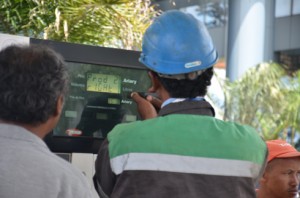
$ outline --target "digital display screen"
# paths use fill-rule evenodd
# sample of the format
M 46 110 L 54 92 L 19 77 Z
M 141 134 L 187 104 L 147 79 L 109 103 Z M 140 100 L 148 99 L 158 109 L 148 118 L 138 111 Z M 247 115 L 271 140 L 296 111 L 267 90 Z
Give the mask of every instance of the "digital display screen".
M 124 123 L 139 120 L 139 116 L 137 112 L 137 108 L 135 103 L 132 99 L 128 97 L 132 91 L 145 92 L 150 86 L 150 81 L 146 70 L 140 69 L 129 68 L 79 63 L 71 62 L 67 62 L 70 78 L 70 85 L 69 92 L 65 99 L 65 103 L 61 117 L 56 127 L 53 131 L 53 135 L 58 136 L 94 137 L 104 138 L 111 129 L 116 125 L 120 123 Z
M 116 75 L 110 75 L 98 73 L 87 73 L 87 81 L 86 85 L 87 91 L 101 92 L 108 93 L 115 93 L 120 94 L 121 92 L 121 77 Z

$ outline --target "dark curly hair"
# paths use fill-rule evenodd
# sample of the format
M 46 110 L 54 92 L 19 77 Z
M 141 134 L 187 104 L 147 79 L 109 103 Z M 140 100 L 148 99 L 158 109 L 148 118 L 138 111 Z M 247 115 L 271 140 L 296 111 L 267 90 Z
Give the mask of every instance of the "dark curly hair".
M 5 121 L 14 122 L 25 124 L 38 124 L 43 123 L 49 119 L 54 113 L 56 109 L 57 100 L 60 95 L 65 96 L 69 79 L 65 64 L 62 57 L 53 50 L 48 47 L 40 45 L 33 45 L 29 46 L 25 45 L 12 45 L 0 51 L 0 119 Z
M 160 77 L 156 74 L 157 77 L 164 87 L 169 93 L 171 97 L 178 98 L 193 98 L 199 96 L 205 96 L 207 92 L 207 87 L 212 84 L 211 83 L 211 79 L 213 75 L 213 67 L 207 69 L 200 75 L 194 80 L 190 80 L 186 79 L 181 80 L 166 78 Z

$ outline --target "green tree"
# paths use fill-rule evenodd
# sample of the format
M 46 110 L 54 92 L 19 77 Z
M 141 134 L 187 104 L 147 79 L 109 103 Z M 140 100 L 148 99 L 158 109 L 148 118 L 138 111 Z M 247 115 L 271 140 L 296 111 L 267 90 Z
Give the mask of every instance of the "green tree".
M 141 39 L 144 32 L 150 24 L 153 17 L 159 14 L 149 0 L 2 0 L 0 3 L 0 32 L 14 34 L 22 35 L 39 38 L 63 41 L 67 42 L 115 47 L 129 49 L 139 49 L 141 45 Z
M 221 85 L 224 93 L 225 100 L 223 105 L 217 105 L 221 103 L 211 96 L 211 100 L 215 102 L 215 106 L 219 106 L 223 112 L 223 119 L 249 125 L 257 129 L 266 140 L 272 139 L 276 139 L 281 135 L 285 139 L 287 130 L 292 130 L 292 135 L 294 135 L 296 131 L 300 131 L 298 124 L 300 120 L 300 114 L 299 110 L 300 106 L 300 97 L 299 93 L 300 89 L 300 73 L 294 73 L 294 76 L 289 76 L 285 69 L 282 65 L 273 62 L 269 63 L 262 63 L 250 69 L 239 79 L 231 83 L 228 79 L 224 80 L 218 79 Z

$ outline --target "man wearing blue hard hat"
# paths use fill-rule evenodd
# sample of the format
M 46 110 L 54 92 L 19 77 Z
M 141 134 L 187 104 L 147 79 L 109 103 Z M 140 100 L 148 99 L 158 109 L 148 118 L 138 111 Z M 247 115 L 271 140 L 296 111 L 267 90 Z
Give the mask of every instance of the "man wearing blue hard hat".
M 95 185 L 97 190 L 102 197 L 127 198 L 156 198 L 160 197 L 185 198 L 213 197 L 248 198 L 255 197 L 255 181 L 259 178 L 265 163 L 267 150 L 264 142 L 253 128 L 229 122 L 225 122 L 214 118 L 214 111 L 212 106 L 204 99 L 213 74 L 213 66 L 216 62 L 218 57 L 216 50 L 205 26 L 191 15 L 178 11 L 167 11 L 158 17 L 145 32 L 140 60 L 150 70 L 149 74 L 152 84 L 148 91 L 156 94 L 162 102 L 158 102 L 153 96 L 149 96 L 145 99 L 137 93 L 132 93 L 133 100 L 137 103 L 140 115 L 144 120 L 130 123 L 117 125 L 108 135 L 107 139 L 101 146 L 96 163 Z

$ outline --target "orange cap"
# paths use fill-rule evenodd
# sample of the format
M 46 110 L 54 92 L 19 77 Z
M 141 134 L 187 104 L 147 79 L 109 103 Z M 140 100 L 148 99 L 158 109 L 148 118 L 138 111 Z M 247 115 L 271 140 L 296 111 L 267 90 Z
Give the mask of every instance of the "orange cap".
M 275 158 L 287 158 L 300 157 L 300 152 L 299 152 L 291 145 L 285 141 L 281 140 L 271 140 L 266 142 L 268 149 L 269 153 L 267 162 L 268 161 L 269 162 Z

